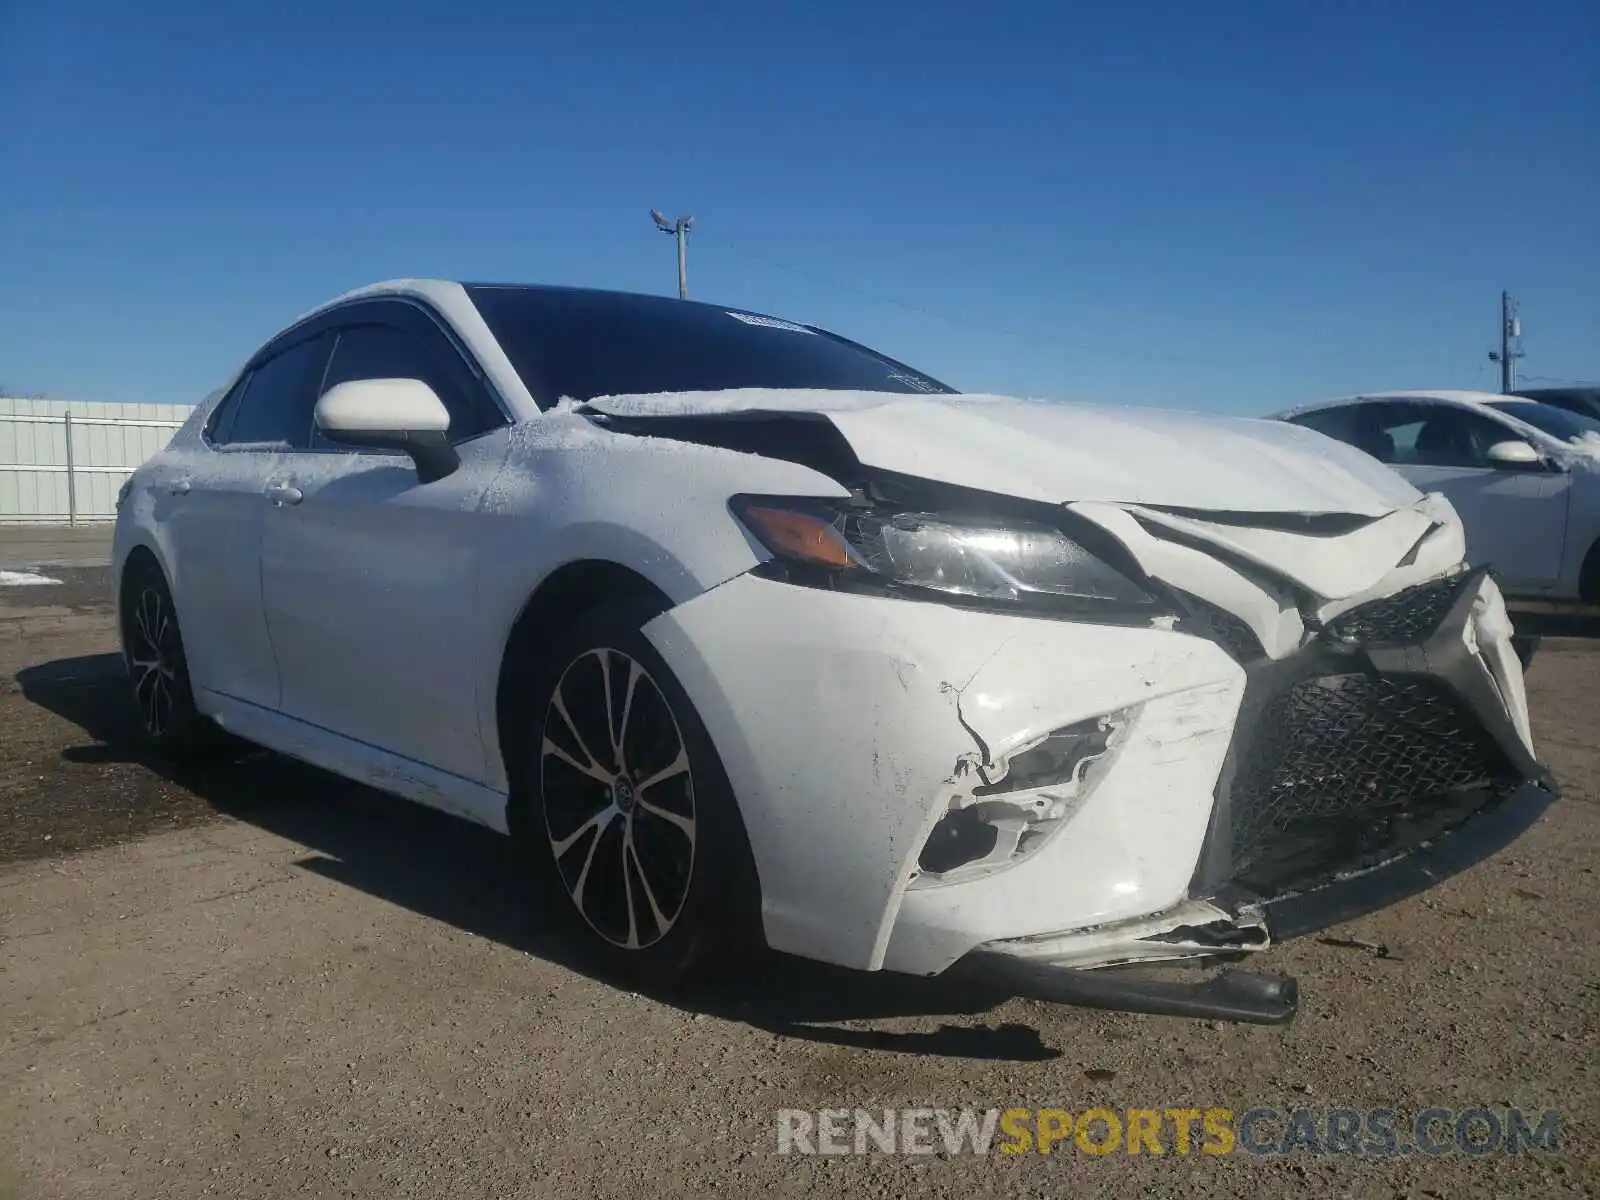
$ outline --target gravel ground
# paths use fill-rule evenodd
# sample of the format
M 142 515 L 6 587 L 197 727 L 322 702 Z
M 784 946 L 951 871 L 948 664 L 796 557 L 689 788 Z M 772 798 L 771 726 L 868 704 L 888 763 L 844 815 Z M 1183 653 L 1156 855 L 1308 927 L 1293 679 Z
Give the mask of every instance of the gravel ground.
M 933 1195 L 1555 1196 L 1595 1194 L 1600 993 L 1596 714 L 1600 643 L 1581 619 L 1556 625 L 1530 673 L 1537 739 L 1565 787 L 1564 801 L 1516 846 L 1466 875 L 1383 913 L 1270 952 L 1261 965 L 1300 977 L 1303 1014 L 1285 1030 L 1106 1014 L 968 992 L 948 983 L 859 976 L 781 959 L 675 997 L 638 996 L 590 978 L 570 964 L 523 898 L 498 837 L 265 754 L 228 769 L 188 774 L 146 756 L 133 736 L 100 572 L 63 567 L 60 588 L 0 589 L 0 1196 L 576 1196 Z M 802 1157 L 777 1154 L 778 1109 L 919 1107 L 1390 1108 L 1408 1116 L 1431 1106 L 1562 1111 L 1560 1155 L 1425 1158 L 1085 1155 L 1066 1143 L 1050 1155 Z

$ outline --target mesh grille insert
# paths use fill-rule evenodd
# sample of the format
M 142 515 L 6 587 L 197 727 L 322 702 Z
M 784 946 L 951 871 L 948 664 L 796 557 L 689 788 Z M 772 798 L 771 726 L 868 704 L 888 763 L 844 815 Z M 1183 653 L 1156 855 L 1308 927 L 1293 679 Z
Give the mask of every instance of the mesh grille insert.
M 1414 643 L 1424 641 L 1436 630 L 1458 597 L 1469 575 L 1458 575 L 1428 582 L 1353 608 L 1329 622 L 1329 630 L 1339 638 L 1359 643 Z
M 1429 678 L 1345 674 L 1303 679 L 1263 708 L 1230 790 L 1233 864 L 1238 876 L 1276 887 L 1317 873 L 1354 865 L 1365 856 L 1400 850 L 1425 839 L 1480 805 L 1509 778 L 1509 765 L 1479 724 L 1441 684 Z

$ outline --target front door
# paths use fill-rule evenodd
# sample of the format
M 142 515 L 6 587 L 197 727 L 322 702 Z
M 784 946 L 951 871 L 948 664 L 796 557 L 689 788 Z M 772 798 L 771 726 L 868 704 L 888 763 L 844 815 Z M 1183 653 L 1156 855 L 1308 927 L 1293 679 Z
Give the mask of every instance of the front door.
M 1440 492 L 1453 503 L 1464 524 L 1469 562 L 1492 567 L 1502 586 L 1509 590 L 1538 590 L 1555 586 L 1559 576 L 1566 525 L 1568 474 L 1541 468 L 1505 467 L 1489 460 L 1488 448 L 1499 441 L 1526 440 L 1512 427 L 1488 416 L 1451 404 L 1391 403 L 1373 406 L 1371 431 L 1385 459 L 1420 490 Z
M 407 456 L 342 449 L 312 430 L 305 446 L 278 459 L 262 540 L 263 602 L 282 687 L 281 710 L 292 717 L 476 783 L 485 779 L 485 763 L 478 722 L 476 633 L 472 626 L 482 494 L 504 460 L 506 440 L 492 431 L 507 423 L 444 333 L 426 316 L 405 304 L 367 306 L 361 323 L 340 327 L 322 389 L 354 379 L 417 378 L 429 383 L 447 406 L 462 467 L 444 479 L 423 485 Z

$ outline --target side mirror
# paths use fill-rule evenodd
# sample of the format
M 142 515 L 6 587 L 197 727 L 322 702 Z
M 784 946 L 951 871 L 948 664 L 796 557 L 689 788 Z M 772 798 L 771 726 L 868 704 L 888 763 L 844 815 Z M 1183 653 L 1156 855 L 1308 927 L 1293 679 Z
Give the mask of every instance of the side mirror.
M 1511 469 L 1543 469 L 1544 459 L 1534 447 L 1522 440 L 1507 440 L 1491 445 L 1487 452 L 1488 459 L 1496 466 Z
M 430 483 L 452 474 L 461 462 L 448 437 L 449 413 L 432 388 L 422 380 L 396 378 L 349 381 L 335 386 L 319 399 L 314 415 L 316 425 L 330 441 L 357 447 L 400 451 L 412 458 L 422 483 Z

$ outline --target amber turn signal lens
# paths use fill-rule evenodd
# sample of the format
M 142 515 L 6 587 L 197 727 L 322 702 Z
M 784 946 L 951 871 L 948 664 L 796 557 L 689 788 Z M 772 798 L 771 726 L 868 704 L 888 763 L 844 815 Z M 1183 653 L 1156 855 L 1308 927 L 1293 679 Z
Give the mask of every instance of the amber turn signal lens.
M 816 517 L 795 511 L 756 506 L 743 508 L 742 517 L 749 522 L 768 547 L 782 556 L 836 568 L 847 568 L 853 565 L 848 546 L 840 532 L 831 524 Z

